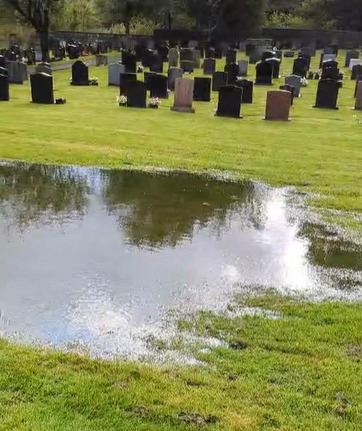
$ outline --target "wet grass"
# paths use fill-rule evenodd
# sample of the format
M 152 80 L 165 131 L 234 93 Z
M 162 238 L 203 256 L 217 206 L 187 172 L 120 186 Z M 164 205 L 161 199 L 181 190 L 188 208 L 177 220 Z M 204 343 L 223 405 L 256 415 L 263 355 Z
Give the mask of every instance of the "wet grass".
M 240 300 L 233 310 L 234 316 L 218 316 L 205 311 L 193 319 L 180 321 L 180 330 L 206 337 L 212 336 L 224 341 L 225 347 L 196 349 L 194 353 L 204 366 L 153 366 L 137 363 L 96 361 L 76 355 L 19 346 L 0 340 L 0 430 L 41 431 L 184 430 L 338 430 L 359 430 L 362 424 L 362 305 L 343 303 L 296 303 L 291 299 L 267 295 L 259 298 Z M 313 109 L 316 87 L 314 80 L 303 92 L 303 97 L 294 103 L 291 123 L 271 123 L 262 121 L 267 88 L 255 88 L 255 104 L 243 107 L 244 120 L 215 118 L 216 94 L 210 104 L 196 103 L 196 115 L 185 115 L 169 111 L 173 99 L 164 102 L 160 110 L 138 110 L 119 108 L 115 102 L 117 90 L 106 86 L 106 68 L 93 68 L 90 75 L 99 77 L 100 87 L 78 88 L 69 86 L 69 71 L 54 73 L 56 96 L 68 98 L 65 106 L 37 106 L 29 103 L 28 85 L 11 87 L 12 102 L 0 105 L 0 157 L 38 162 L 123 167 L 149 166 L 203 170 L 217 169 L 233 172 L 237 177 L 259 179 L 277 185 L 296 185 L 300 190 L 322 194 L 313 204 L 324 210 L 328 208 L 360 212 L 362 208 L 361 181 L 362 177 L 361 126 L 352 112 L 354 83 L 347 79 L 340 95 L 339 112 Z M 240 316 L 238 305 L 268 309 L 280 314 L 278 320 L 259 316 Z M 338 214 L 338 222 L 360 229 L 360 223 Z M 283 74 L 291 72 L 291 60 L 283 59 Z
M 0 157 L 44 163 L 91 165 L 110 167 L 138 167 L 147 166 L 177 168 L 202 171 L 214 169 L 231 172 L 238 177 L 257 179 L 276 185 L 295 185 L 302 191 L 318 193 L 321 197 L 312 203 L 317 207 L 361 212 L 362 208 L 362 172 L 360 168 L 362 164 L 361 140 L 362 126 L 357 122 L 362 115 L 350 110 L 354 103 L 353 95 L 355 82 L 349 79 L 350 72 L 346 68 L 346 80 L 340 94 L 338 111 L 313 109 L 317 83 L 313 80 L 302 92 L 302 97 L 296 101 L 291 113 L 292 119 L 290 123 L 263 122 L 267 87 L 255 87 L 254 105 L 243 105 L 244 119 L 238 120 L 213 117 L 218 97 L 214 93 L 212 103 L 195 103 L 196 115 L 184 115 L 170 111 L 172 97 L 164 102 L 160 110 L 137 110 L 118 107 L 116 103 L 117 88 L 107 87 L 107 68 L 91 68 L 90 75 L 99 77 L 100 87 L 73 87 L 69 85 L 70 71 L 54 72 L 56 97 L 65 97 L 68 103 L 63 106 L 37 106 L 29 103 L 29 85 L 11 86 L 12 102 L 0 104 Z M 283 59 L 282 76 L 291 73 L 292 59 Z M 318 54 L 314 60 L 312 69 L 317 71 L 319 58 Z M 278 88 L 285 80 L 279 79 L 272 88 Z M 339 57 L 340 63 L 344 63 L 344 56 L 342 52 Z M 250 66 L 250 73 L 254 72 L 254 66 Z
M 204 366 L 164 367 L 129 363 L 96 361 L 70 354 L 21 347 L 0 341 L 0 430 L 104 431 L 127 430 L 287 430 L 360 430 L 362 410 L 362 304 L 325 303 L 300 305 L 289 299 L 270 295 L 238 302 L 249 307 L 265 308 L 280 314 L 282 318 L 272 319 L 258 316 L 230 317 L 203 312 L 196 319 L 180 322 L 181 329 L 199 335 L 217 337 L 225 342 L 225 347 L 199 351 L 195 356 L 204 362 Z M 237 315 L 238 306 L 232 311 Z

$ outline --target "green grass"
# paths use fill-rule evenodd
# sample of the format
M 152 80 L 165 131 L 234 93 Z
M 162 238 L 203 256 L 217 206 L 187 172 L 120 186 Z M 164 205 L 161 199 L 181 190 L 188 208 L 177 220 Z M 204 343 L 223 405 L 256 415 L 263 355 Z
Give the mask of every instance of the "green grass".
M 227 345 L 196 355 L 207 364 L 201 367 L 159 367 L 131 363 L 94 361 L 74 355 L 25 348 L 0 341 L 0 430 L 63 431 L 170 430 L 272 430 L 355 431 L 360 430 L 362 407 L 362 304 L 348 305 L 339 303 L 305 304 L 301 306 L 288 299 L 268 296 L 247 301 L 249 306 L 272 309 L 284 316 L 278 320 L 259 317 L 237 317 L 233 319 L 204 312 L 194 321 L 181 322 L 180 327 L 184 330 L 222 339 Z
M 356 431 L 361 429 L 362 403 L 362 303 L 295 303 L 292 299 L 268 295 L 252 299 L 240 299 L 233 307 L 237 317 L 218 316 L 206 311 L 191 319 L 179 321 L 180 331 L 219 338 L 226 346 L 201 351 L 195 347 L 192 351 L 204 366 L 156 366 L 117 361 L 97 361 L 71 354 L 20 346 L 0 340 L 0 430 L 35 431 L 129 431 L 211 430 Z M 362 176 L 361 127 L 352 112 L 354 83 L 347 79 L 340 94 L 339 111 L 313 110 L 317 82 L 312 82 L 292 109 L 291 123 L 275 123 L 263 121 L 266 93 L 269 88 L 255 87 L 255 104 L 243 107 L 244 120 L 214 118 L 217 95 L 210 104 L 196 103 L 196 115 L 169 112 L 173 99 L 164 102 L 160 110 L 136 110 L 118 107 L 116 103 L 117 89 L 107 87 L 106 68 L 93 68 L 90 74 L 99 78 L 100 87 L 70 87 L 68 71 L 54 73 L 56 96 L 68 98 L 65 106 L 37 106 L 29 103 L 30 93 L 28 85 L 11 87 L 12 102 L 0 104 L 0 157 L 34 162 L 119 167 L 154 166 L 202 171 L 216 169 L 230 172 L 241 178 L 259 179 L 275 185 L 296 185 L 299 190 L 318 193 L 322 197 L 312 202 L 323 211 L 329 208 L 349 211 L 338 215 L 338 222 L 360 229 L 360 224 L 348 216 L 362 209 L 361 180 Z M 280 314 L 279 320 L 257 316 L 240 316 L 238 309 L 241 304 L 275 311 Z M 283 59 L 283 75 L 291 71 L 291 60 Z

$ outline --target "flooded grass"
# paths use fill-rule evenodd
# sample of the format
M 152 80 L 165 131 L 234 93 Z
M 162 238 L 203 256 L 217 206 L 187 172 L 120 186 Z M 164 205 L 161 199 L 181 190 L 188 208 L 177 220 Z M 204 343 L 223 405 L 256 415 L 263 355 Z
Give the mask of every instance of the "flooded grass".
M 293 299 L 270 294 L 262 297 L 238 299 L 239 307 L 266 308 L 278 314 L 279 318 L 262 317 L 258 314 L 229 318 L 210 312 L 202 312 L 189 329 L 203 337 L 217 337 L 225 344 L 198 352 L 198 358 L 203 364 L 187 367 L 174 365 L 154 366 L 136 363 L 92 360 L 85 357 L 53 351 L 46 351 L 9 344 L 4 340 L 0 342 L 1 430 L 73 430 L 116 431 L 121 427 L 130 430 L 192 430 L 196 429 L 223 430 L 299 430 L 312 429 L 318 431 L 359 429 L 362 410 L 362 363 L 361 350 L 362 304 L 330 303 L 298 303 Z

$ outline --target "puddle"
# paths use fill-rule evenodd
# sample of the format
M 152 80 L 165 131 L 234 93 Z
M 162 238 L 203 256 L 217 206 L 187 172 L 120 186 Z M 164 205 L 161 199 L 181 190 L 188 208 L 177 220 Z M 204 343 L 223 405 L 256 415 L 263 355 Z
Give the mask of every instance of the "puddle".
M 100 170 L 83 168 L 44 166 L 2 162 L 0 168 L 0 331 L 8 337 L 23 341 L 72 348 L 78 347 L 94 355 L 108 357 L 120 354 L 135 358 L 149 354 L 147 339 L 172 331 L 172 325 L 166 317 L 170 313 L 191 313 L 204 308 L 219 310 L 226 306 L 232 294 L 243 289 L 254 290 L 272 288 L 282 293 L 306 295 L 314 299 L 333 298 L 357 299 L 362 297 L 362 260 L 361 247 L 333 234 L 310 218 L 302 204 L 285 189 L 274 189 L 261 184 L 236 182 L 184 173 Z

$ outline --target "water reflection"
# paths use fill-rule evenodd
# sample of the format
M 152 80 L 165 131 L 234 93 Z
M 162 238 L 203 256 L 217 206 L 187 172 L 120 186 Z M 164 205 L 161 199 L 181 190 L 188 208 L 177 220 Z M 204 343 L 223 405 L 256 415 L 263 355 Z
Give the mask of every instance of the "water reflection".
M 199 229 L 208 226 L 211 232 L 217 236 L 227 227 L 235 213 L 239 212 L 240 220 L 244 226 L 249 225 L 259 229 L 262 225 L 263 213 L 262 209 L 263 201 L 260 193 L 255 193 L 254 185 L 250 183 L 218 182 L 210 179 L 182 173 L 175 174 L 167 173 L 160 174 L 140 172 L 125 172 L 107 171 L 102 173 L 102 182 L 104 182 L 103 196 L 110 214 L 115 215 L 122 230 L 131 244 L 155 247 L 169 246 L 174 247 L 183 240 L 193 237 L 195 229 Z
M 314 297 L 360 295 L 361 277 L 360 255 L 350 244 L 333 239 L 319 226 L 308 223 L 301 210 L 288 202 L 286 191 L 249 183 L 237 183 L 181 173 L 153 173 L 72 168 L 2 163 L 0 167 L 0 330 L 10 337 L 62 346 L 78 345 L 94 354 L 106 356 L 121 354 L 137 357 L 148 353 L 147 336 L 158 334 L 168 334 L 172 327 L 164 325 L 164 313 L 192 311 L 204 308 L 219 309 L 227 303 L 232 293 L 241 289 L 275 288 L 282 292 L 308 294 Z M 349 290 L 344 292 L 339 289 L 347 286 Z

